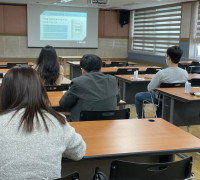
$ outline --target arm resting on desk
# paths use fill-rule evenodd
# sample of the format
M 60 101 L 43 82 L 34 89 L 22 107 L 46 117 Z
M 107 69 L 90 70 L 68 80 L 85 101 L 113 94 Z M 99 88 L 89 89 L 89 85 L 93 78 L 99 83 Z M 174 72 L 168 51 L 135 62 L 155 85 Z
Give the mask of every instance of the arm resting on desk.
M 85 154 L 86 150 L 86 145 L 80 134 L 76 133 L 74 128 L 72 127 L 67 123 L 66 126 L 67 126 L 66 129 L 64 143 L 66 143 L 66 149 L 64 153 L 63 152 L 63 156 L 73 160 L 78 160 L 82 159 Z

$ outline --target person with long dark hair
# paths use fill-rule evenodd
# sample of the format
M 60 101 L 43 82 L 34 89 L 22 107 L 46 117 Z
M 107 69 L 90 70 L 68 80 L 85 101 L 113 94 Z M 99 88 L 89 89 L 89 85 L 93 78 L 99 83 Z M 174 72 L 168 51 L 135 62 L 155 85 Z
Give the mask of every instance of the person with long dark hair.
M 61 177 L 61 162 L 62 154 L 64 154 L 68 159 L 79 160 L 84 156 L 86 149 L 85 143 L 80 135 L 75 132 L 74 128 L 69 125 L 65 117 L 52 109 L 46 92 L 42 82 L 36 71 L 28 66 L 20 65 L 14 67 L 7 72 L 2 81 L 2 84 L 0 90 L 0 142 L 1 146 L 0 155 L 0 179 L 55 179 Z
M 57 60 L 57 54 L 55 48 L 51 46 L 47 45 L 48 46 L 43 47 L 37 60 L 36 66 L 32 67 L 35 69 L 36 69 L 43 81 L 45 85 L 60 85 L 62 82 L 64 78 L 64 70 L 62 66 L 60 66 L 58 61 Z

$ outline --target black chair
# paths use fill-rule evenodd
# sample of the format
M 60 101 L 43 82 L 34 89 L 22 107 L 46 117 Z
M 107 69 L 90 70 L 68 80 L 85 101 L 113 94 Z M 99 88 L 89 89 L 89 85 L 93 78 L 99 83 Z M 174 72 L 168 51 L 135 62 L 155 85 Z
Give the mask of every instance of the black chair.
M 79 180 L 79 173 L 77 172 L 73 172 L 75 173 L 72 173 L 66 176 L 62 177 L 58 179 L 55 180 Z
M 189 74 L 190 71 L 190 65 L 188 64 L 178 64 L 178 68 L 179 67 L 186 70 Z
M 107 120 L 124 119 L 129 119 L 130 115 L 130 108 L 126 108 L 128 109 L 117 110 L 105 111 L 81 111 L 80 116 L 80 121 L 86 121 L 103 120 Z
M 162 83 L 160 84 L 160 88 L 166 88 L 179 87 L 185 87 L 185 82 L 183 83 Z
M 0 78 L 3 78 L 3 73 L 0 73 Z
M 7 69 L 7 65 L 0 65 L 0 69 Z
M 60 85 L 45 85 L 46 92 L 47 91 L 67 91 L 69 88 L 70 84 L 62 84 Z
M 120 65 L 121 67 L 120 62 L 111 62 L 110 67 L 120 67 Z
M 119 68 L 116 73 L 116 75 L 121 75 L 132 74 L 133 76 L 134 71 L 138 70 L 138 68 L 132 68 L 128 69 L 130 68 L 127 69 L 123 68 L 125 69 Z
M 9 69 L 17 65 L 28 65 L 28 62 L 21 63 L 15 62 L 17 63 L 7 63 L 7 68 Z
M 191 84 L 191 86 L 195 87 L 196 86 L 200 86 L 200 79 L 196 78 L 194 78 L 189 81 Z
M 189 66 L 190 68 L 190 73 L 200 73 L 200 66 Z
M 189 65 L 192 66 L 200 66 L 200 63 L 198 61 L 194 61 Z
M 154 68 L 147 68 L 145 74 L 156 74 L 158 71 L 158 69 Z
M 162 163 L 139 163 L 122 161 L 116 160 L 112 162 L 110 172 L 110 180 L 183 180 L 187 178 L 190 178 L 192 173 L 191 174 L 192 162 L 192 158 L 191 156 L 184 159 L 177 161 Z

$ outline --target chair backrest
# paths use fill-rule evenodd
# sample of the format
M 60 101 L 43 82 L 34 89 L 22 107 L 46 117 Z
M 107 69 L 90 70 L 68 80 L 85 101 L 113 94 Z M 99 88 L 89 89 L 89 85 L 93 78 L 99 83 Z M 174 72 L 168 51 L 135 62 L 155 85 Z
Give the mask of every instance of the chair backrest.
M 8 69 L 13 67 L 17 65 L 21 65 L 19 64 L 24 65 L 28 65 L 28 62 L 21 63 L 15 62 L 17 63 L 7 63 L 7 67 Z
M 156 68 L 147 68 L 145 74 L 156 74 L 158 71 Z
M 73 172 L 75 173 L 72 173 L 66 176 L 62 177 L 58 179 L 55 180 L 79 180 L 79 173 L 77 172 Z
M 192 66 L 200 66 L 200 63 L 196 61 L 194 61 L 189 65 Z
M 105 111 L 81 111 L 80 116 L 80 121 L 85 121 L 102 120 L 107 120 L 124 119 L 129 119 L 130 115 L 130 108 L 126 108 L 128 109 L 117 110 Z
M 191 86 L 200 86 L 200 79 L 196 78 L 194 78 L 190 80 Z
M 161 180 L 182 180 L 187 178 L 190 177 L 191 173 L 192 163 L 192 157 L 188 157 L 184 159 L 183 160 L 170 162 L 162 163 L 141 163 L 129 162 L 121 161 L 117 160 L 112 162 L 111 166 L 110 175 L 110 180 Z
M 3 73 L 0 73 L 0 78 L 3 78 Z
M 45 84 L 46 91 L 67 91 L 69 88 L 70 84 L 63 84 L 59 85 L 48 85 L 46 86 Z
M 111 62 L 110 66 L 113 67 L 117 67 L 121 66 L 120 63 L 121 62 Z
M 7 69 L 7 65 L 0 65 L 0 69 Z
M 200 66 L 190 66 L 190 73 L 200 73 Z
M 165 88 L 178 87 L 185 87 L 185 83 L 161 83 L 160 86 L 160 88 Z
M 119 68 L 116 73 L 117 75 L 121 75 L 132 74 L 133 76 L 134 71 L 138 70 L 138 68 L 132 68 L 128 69 L 130 68 L 125 69 Z
M 178 68 L 179 67 L 186 70 L 189 74 L 190 71 L 190 65 L 188 64 L 178 64 Z

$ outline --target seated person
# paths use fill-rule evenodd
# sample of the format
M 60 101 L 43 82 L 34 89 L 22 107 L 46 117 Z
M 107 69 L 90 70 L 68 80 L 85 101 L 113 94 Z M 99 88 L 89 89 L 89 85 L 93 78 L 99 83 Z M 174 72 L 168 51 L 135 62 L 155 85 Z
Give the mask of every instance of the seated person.
M 84 156 L 86 149 L 85 143 L 80 135 L 75 132 L 74 128 L 69 125 L 65 117 L 52 109 L 49 105 L 50 103 L 47 95 L 40 78 L 35 70 L 28 66 L 15 66 L 7 72 L 2 81 L 0 92 L 0 130 L 1 134 L 0 141 L 1 146 L 0 155 L 0 175 L 1 179 L 36 179 L 40 180 L 45 179 L 56 179 L 61 177 L 61 162 L 62 154 L 68 158 L 74 160 L 79 160 Z
M 89 55 L 84 55 L 80 61 L 80 65 L 82 73 L 82 76 L 72 79 L 71 86 L 69 90 L 62 96 L 59 103 L 62 108 L 70 108 L 70 118 L 69 116 L 70 121 L 79 121 L 80 117 L 80 112 L 85 110 L 86 111 L 93 111 L 100 110 L 98 111 L 109 110 L 115 110 L 118 103 L 120 99 L 118 85 L 117 81 L 115 77 L 110 75 L 106 75 L 101 72 L 102 61 L 97 55 L 87 54 Z
M 37 63 L 33 68 L 36 69 L 39 74 L 45 85 L 60 85 L 60 84 L 69 82 L 71 81 L 64 77 L 64 70 L 57 60 L 57 55 L 55 50 L 54 47 L 48 45 L 44 47 L 43 47 L 38 58 Z
M 172 46 L 167 49 L 166 56 L 166 63 L 168 66 L 168 68 L 158 71 L 152 79 L 147 88 L 149 92 L 141 92 L 136 94 L 135 97 L 136 113 L 137 111 L 138 118 L 142 118 L 142 112 L 143 104 L 143 100 L 151 101 L 152 103 L 150 91 L 152 94 L 153 100 L 156 105 L 158 102 L 158 100 L 156 99 L 154 90 L 159 87 L 161 83 L 182 83 L 186 82 L 188 78 L 188 74 L 187 71 L 178 67 L 178 64 L 182 55 L 182 50 L 177 46 Z M 156 111 L 157 117 L 161 117 L 161 111 L 162 109 L 160 104 Z M 143 117 L 145 117 L 144 115 L 143 113 Z

